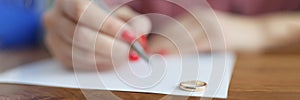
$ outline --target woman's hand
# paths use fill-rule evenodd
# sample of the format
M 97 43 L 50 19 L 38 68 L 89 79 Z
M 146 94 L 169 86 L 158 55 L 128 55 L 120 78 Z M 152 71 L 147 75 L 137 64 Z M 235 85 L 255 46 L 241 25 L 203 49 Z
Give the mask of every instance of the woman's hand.
M 77 64 L 79 63 L 82 69 L 94 69 L 92 68 L 88 68 L 84 65 L 93 65 L 93 59 L 92 55 L 96 54 L 95 57 L 97 68 L 100 70 L 104 70 L 109 69 L 113 67 L 112 58 L 112 53 L 118 56 L 118 60 L 113 63 L 123 63 L 128 61 L 128 54 L 127 50 L 130 49 L 130 43 L 135 39 L 143 34 L 148 33 L 151 27 L 151 23 L 147 17 L 143 16 L 131 22 L 129 26 L 123 27 L 127 21 L 140 14 L 133 11 L 127 7 L 123 7 L 119 9 L 115 12 L 115 16 L 111 16 L 107 18 L 108 13 L 100 8 L 95 4 L 91 4 L 90 0 L 57 0 L 55 4 L 53 9 L 49 10 L 46 14 L 44 18 L 45 25 L 47 30 L 46 42 L 48 47 L 50 51 L 61 63 L 70 68 L 72 67 L 72 48 L 79 52 L 78 54 L 73 54 L 77 57 L 73 57 L 73 61 L 78 61 Z M 91 43 L 95 38 L 95 33 L 97 36 L 95 46 L 95 53 L 90 47 L 86 47 L 85 44 L 78 45 L 73 43 L 74 34 L 75 29 L 78 37 L 76 37 L 80 42 L 85 43 Z M 116 36 L 118 32 L 122 32 L 120 36 Z M 100 27 L 102 22 L 104 22 L 100 29 L 97 29 Z M 134 55 L 134 52 L 131 54 Z

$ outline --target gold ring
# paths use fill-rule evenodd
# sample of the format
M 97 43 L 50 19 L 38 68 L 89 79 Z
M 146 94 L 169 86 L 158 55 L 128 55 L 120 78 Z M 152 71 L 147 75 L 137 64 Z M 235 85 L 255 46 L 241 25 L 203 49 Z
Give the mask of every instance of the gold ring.
M 198 81 L 194 80 L 196 81 L 191 81 L 181 82 L 179 87 L 181 87 L 179 88 L 185 91 L 193 92 L 197 92 L 204 91 L 204 90 L 207 85 L 207 83 L 206 82 Z

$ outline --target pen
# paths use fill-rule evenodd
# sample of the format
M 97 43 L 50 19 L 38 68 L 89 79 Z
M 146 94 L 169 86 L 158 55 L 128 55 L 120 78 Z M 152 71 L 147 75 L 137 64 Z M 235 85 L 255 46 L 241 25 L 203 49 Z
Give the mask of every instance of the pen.
M 141 58 L 145 60 L 147 62 L 149 62 L 149 59 L 146 52 L 145 52 L 143 47 L 142 46 L 138 41 L 134 41 L 132 45 L 133 49 L 136 51 L 139 56 L 141 56 Z M 103 2 L 101 1 L 103 0 L 96 0 L 96 2 L 101 8 L 107 12 L 110 12 L 111 11 L 109 7 Z

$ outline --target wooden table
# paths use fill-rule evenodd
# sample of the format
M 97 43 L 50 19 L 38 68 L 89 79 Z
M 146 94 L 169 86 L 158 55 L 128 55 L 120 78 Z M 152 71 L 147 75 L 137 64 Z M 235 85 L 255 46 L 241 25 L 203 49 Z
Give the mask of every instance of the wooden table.
M 251 100 L 255 99 L 262 100 L 298 100 L 300 97 L 300 54 L 296 49 L 296 52 L 286 52 L 259 54 L 239 54 L 231 82 L 229 90 L 229 100 Z M 27 85 L 5 84 L 0 84 L 0 100 L 67 100 L 82 100 L 86 98 L 79 89 L 75 89 L 59 88 L 51 87 L 35 86 Z M 48 57 L 47 53 L 42 50 L 37 50 L 27 50 L 20 52 L 21 51 L 3 52 L 0 53 L 0 65 L 2 70 L 28 62 L 30 62 L 47 57 Z M 126 92 L 112 92 L 116 95 L 123 99 L 132 100 L 146 100 L 159 99 L 165 95 L 157 94 L 134 93 Z M 105 91 L 89 90 L 88 89 L 90 99 L 105 99 L 104 92 Z M 182 98 L 178 96 L 174 96 L 172 97 Z M 198 98 L 189 98 L 192 99 L 200 99 Z

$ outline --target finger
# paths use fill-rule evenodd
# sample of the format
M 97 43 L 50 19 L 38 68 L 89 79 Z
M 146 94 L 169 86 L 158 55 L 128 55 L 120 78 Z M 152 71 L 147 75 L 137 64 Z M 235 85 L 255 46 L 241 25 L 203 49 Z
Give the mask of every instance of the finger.
M 200 52 L 205 52 L 209 50 L 210 50 L 209 45 L 207 38 L 201 37 L 202 36 L 196 37 L 192 37 L 189 35 L 182 33 L 180 34 L 172 34 L 174 35 L 166 34 L 158 34 L 152 35 L 149 39 L 148 45 L 148 49 L 150 53 L 156 53 L 165 55 L 168 54 L 194 54 Z
M 116 38 L 121 38 L 127 41 L 132 42 L 136 37 L 136 33 L 131 30 L 123 21 L 113 16 L 109 16 L 109 14 L 105 11 L 101 9 L 96 5 L 90 1 L 88 0 L 59 0 L 60 3 L 59 6 L 64 14 L 65 14 L 74 21 L 87 27 L 95 30 L 99 30 L 99 31 L 104 33 L 110 36 L 116 37 L 120 31 L 121 35 Z M 125 34 L 125 36 L 122 35 Z
M 114 15 L 126 22 L 130 20 L 130 19 L 140 15 L 139 13 L 134 11 L 130 8 L 127 6 L 123 6 L 121 7 L 115 11 Z
M 74 42 L 72 43 L 76 43 L 73 45 L 78 45 L 89 50 L 96 50 L 94 51 L 110 59 L 113 59 L 113 55 L 117 55 L 119 60 L 126 61 L 127 61 L 128 56 L 128 52 L 130 48 L 127 44 L 123 42 L 101 33 L 99 34 L 95 31 L 90 29 L 83 26 L 78 26 L 76 32 L 75 31 Z
M 76 24 L 64 17 L 60 14 L 54 11 L 50 11 L 45 17 L 46 23 L 45 21 L 48 30 L 53 33 L 57 33 L 57 34 L 62 36 L 67 42 L 72 43 L 74 38 L 78 38 L 76 39 L 81 41 L 76 41 L 77 44 L 73 44 L 84 49 L 89 50 L 87 51 L 92 51 L 94 46 L 93 44 L 96 44 L 99 50 L 96 49 L 95 53 L 108 57 L 110 57 L 111 48 L 115 45 L 116 49 L 121 50 L 126 50 L 123 48 L 127 48 L 128 46 L 124 43 L 120 41 L 108 36 L 104 34 L 98 34 L 98 32 L 80 25 L 77 26 L 77 30 L 76 28 L 75 30 Z M 77 34 L 76 37 L 74 37 L 74 34 Z M 95 40 L 96 36 L 98 38 Z M 75 31 L 76 30 L 76 33 L 74 33 Z M 121 54 L 124 55 L 124 54 L 125 53 Z
M 179 48 L 177 48 L 175 43 L 174 43 L 169 39 L 161 35 L 155 34 L 156 35 L 151 35 L 150 39 L 149 37 L 149 42 L 147 46 L 148 46 L 147 49 L 148 52 L 152 54 L 159 54 L 164 55 L 169 54 L 167 55 L 172 54 L 179 54 L 179 51 L 177 49 Z
M 200 53 L 206 53 L 211 52 L 212 49 L 208 40 L 206 39 L 202 39 L 204 40 L 198 41 L 197 46 L 197 51 Z
M 95 69 L 94 66 L 95 68 L 94 64 L 96 63 L 97 69 L 101 70 L 110 69 L 105 67 L 112 67 L 111 60 L 100 55 L 96 55 L 93 52 L 84 50 L 84 49 L 73 47 L 73 49 L 77 49 L 76 52 L 77 50 L 76 54 L 72 55 L 72 46 L 54 34 L 48 32 L 46 42 L 51 52 L 62 64 L 68 68 L 72 68 L 74 63 L 72 62 L 75 61 L 79 69 L 89 70 L 91 69 Z M 95 58 L 97 59 L 94 59 Z
M 134 17 L 127 22 L 130 26 L 132 30 L 138 33 L 137 36 L 138 37 L 142 35 L 146 35 L 150 33 L 152 26 L 151 22 L 147 16 L 143 15 L 139 16 Z
M 59 43 L 57 42 L 61 42 L 58 38 L 53 35 L 53 33 L 47 33 L 46 36 L 47 34 L 46 39 L 46 44 L 48 48 L 48 49 L 50 52 L 54 57 L 55 58 L 65 66 L 69 68 L 72 67 L 72 59 L 67 59 L 70 58 L 70 54 L 68 53 L 63 53 L 66 51 L 71 51 L 70 49 L 66 49 L 68 48 L 67 45 L 66 45 L 63 43 Z
M 48 32 L 56 34 L 57 33 L 59 35 L 65 40 L 70 43 L 72 43 L 75 29 L 76 26 L 75 23 L 65 17 L 60 13 L 53 9 L 49 10 L 44 16 L 44 23 L 46 28 L 46 32 L 47 30 Z
M 122 6 L 122 7 L 117 10 L 116 10 L 115 14 L 116 16 L 129 24 L 133 30 L 139 33 L 139 35 L 143 35 L 151 33 L 150 32 L 152 27 L 150 19 L 145 15 L 142 15 L 134 11 L 130 8 L 127 6 Z

